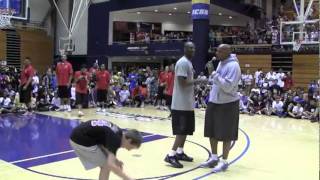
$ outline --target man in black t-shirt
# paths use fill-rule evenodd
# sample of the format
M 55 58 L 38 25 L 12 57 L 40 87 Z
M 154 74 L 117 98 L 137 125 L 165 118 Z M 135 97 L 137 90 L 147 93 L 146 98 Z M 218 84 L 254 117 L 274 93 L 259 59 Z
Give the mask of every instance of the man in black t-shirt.
M 137 149 L 139 148 L 141 144 L 143 139 L 140 133 L 136 130 L 122 130 L 117 126 L 110 122 L 103 120 L 91 120 L 86 122 L 82 123 L 72 131 L 70 138 L 70 143 L 72 147 L 82 163 L 86 170 L 92 169 L 96 167 L 100 167 L 101 168 L 99 176 L 99 180 L 108 180 L 110 172 L 111 171 L 120 177 L 126 180 L 133 180 L 129 176 L 124 173 L 122 169 L 123 163 L 116 158 L 116 153 L 119 148 L 124 148 L 128 150 Z

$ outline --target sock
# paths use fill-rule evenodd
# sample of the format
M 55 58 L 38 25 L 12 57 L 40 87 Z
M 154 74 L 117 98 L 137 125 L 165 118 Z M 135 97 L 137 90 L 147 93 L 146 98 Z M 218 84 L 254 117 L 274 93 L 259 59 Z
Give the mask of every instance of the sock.
M 63 105 L 63 109 L 66 110 L 67 109 L 67 105 Z
M 176 151 L 172 150 L 167 154 L 171 157 L 174 156 L 176 155 Z
M 216 154 L 211 154 L 210 160 L 218 160 L 218 155 Z
M 183 152 L 183 148 L 179 147 L 178 147 L 176 152 L 179 154 L 182 154 Z
M 227 159 L 220 158 L 222 159 L 220 161 L 224 163 L 227 163 Z

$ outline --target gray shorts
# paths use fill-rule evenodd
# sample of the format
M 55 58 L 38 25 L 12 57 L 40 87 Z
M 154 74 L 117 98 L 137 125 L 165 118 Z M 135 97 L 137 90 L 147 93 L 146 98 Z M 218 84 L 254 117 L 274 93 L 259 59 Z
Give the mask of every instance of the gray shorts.
M 107 159 L 107 154 L 103 153 L 99 146 L 96 145 L 94 146 L 87 147 L 77 144 L 74 142 L 70 140 L 70 144 L 71 146 L 74 150 L 76 154 L 79 158 L 85 169 L 88 170 L 98 167 L 101 167 L 106 163 Z

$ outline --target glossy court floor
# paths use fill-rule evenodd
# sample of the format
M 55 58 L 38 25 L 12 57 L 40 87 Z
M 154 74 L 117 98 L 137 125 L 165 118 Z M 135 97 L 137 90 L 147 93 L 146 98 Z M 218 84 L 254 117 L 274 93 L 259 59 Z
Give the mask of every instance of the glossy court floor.
M 0 115 L 0 180 L 33 180 L 78 179 L 98 179 L 98 169 L 85 171 L 80 162 L 68 144 L 68 138 L 72 129 L 82 121 L 93 119 L 105 119 L 113 122 L 123 128 L 135 128 L 143 132 L 144 142 L 141 148 L 130 152 L 121 149 L 118 153 L 118 158 L 124 161 L 124 167 L 126 172 L 133 177 L 139 179 L 179 179 L 183 180 L 200 179 L 229 180 L 319 180 L 319 124 L 306 121 L 287 118 L 283 119 L 258 115 L 254 116 L 240 115 L 239 139 L 233 145 L 229 160 L 231 164 L 226 172 L 214 174 L 208 169 L 202 169 L 197 166 L 208 158 L 209 141 L 203 137 L 204 111 L 196 110 L 196 131 L 194 135 L 189 137 L 185 147 L 185 152 L 194 157 L 195 161 L 191 163 L 183 163 L 185 167 L 181 169 L 175 169 L 168 166 L 163 160 L 166 154 L 170 149 L 173 142 L 171 135 L 171 123 L 167 117 L 169 112 L 157 110 L 152 107 L 142 108 L 127 108 L 111 109 L 112 113 L 105 115 L 95 113 L 94 109 L 85 110 L 86 116 L 80 119 L 76 115 L 76 111 L 71 113 L 57 112 L 52 112 L 37 114 L 31 116 L 5 115 Z M 110 180 L 120 179 L 111 174 Z

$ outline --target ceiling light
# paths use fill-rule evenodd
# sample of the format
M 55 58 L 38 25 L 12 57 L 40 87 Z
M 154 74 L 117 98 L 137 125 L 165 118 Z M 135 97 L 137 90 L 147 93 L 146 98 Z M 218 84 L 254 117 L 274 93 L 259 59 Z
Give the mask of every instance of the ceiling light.
M 137 12 L 137 14 L 141 14 L 141 12 Z
M 232 16 L 229 16 L 229 19 L 232 19 Z
M 171 14 L 173 13 L 169 13 L 169 16 L 173 15 Z
M 221 11 L 220 13 L 218 13 L 219 16 L 223 16 L 222 15 Z
M 155 11 L 154 9 L 154 12 L 158 12 L 157 8 Z
M 177 10 L 177 7 L 174 7 L 174 10 Z

